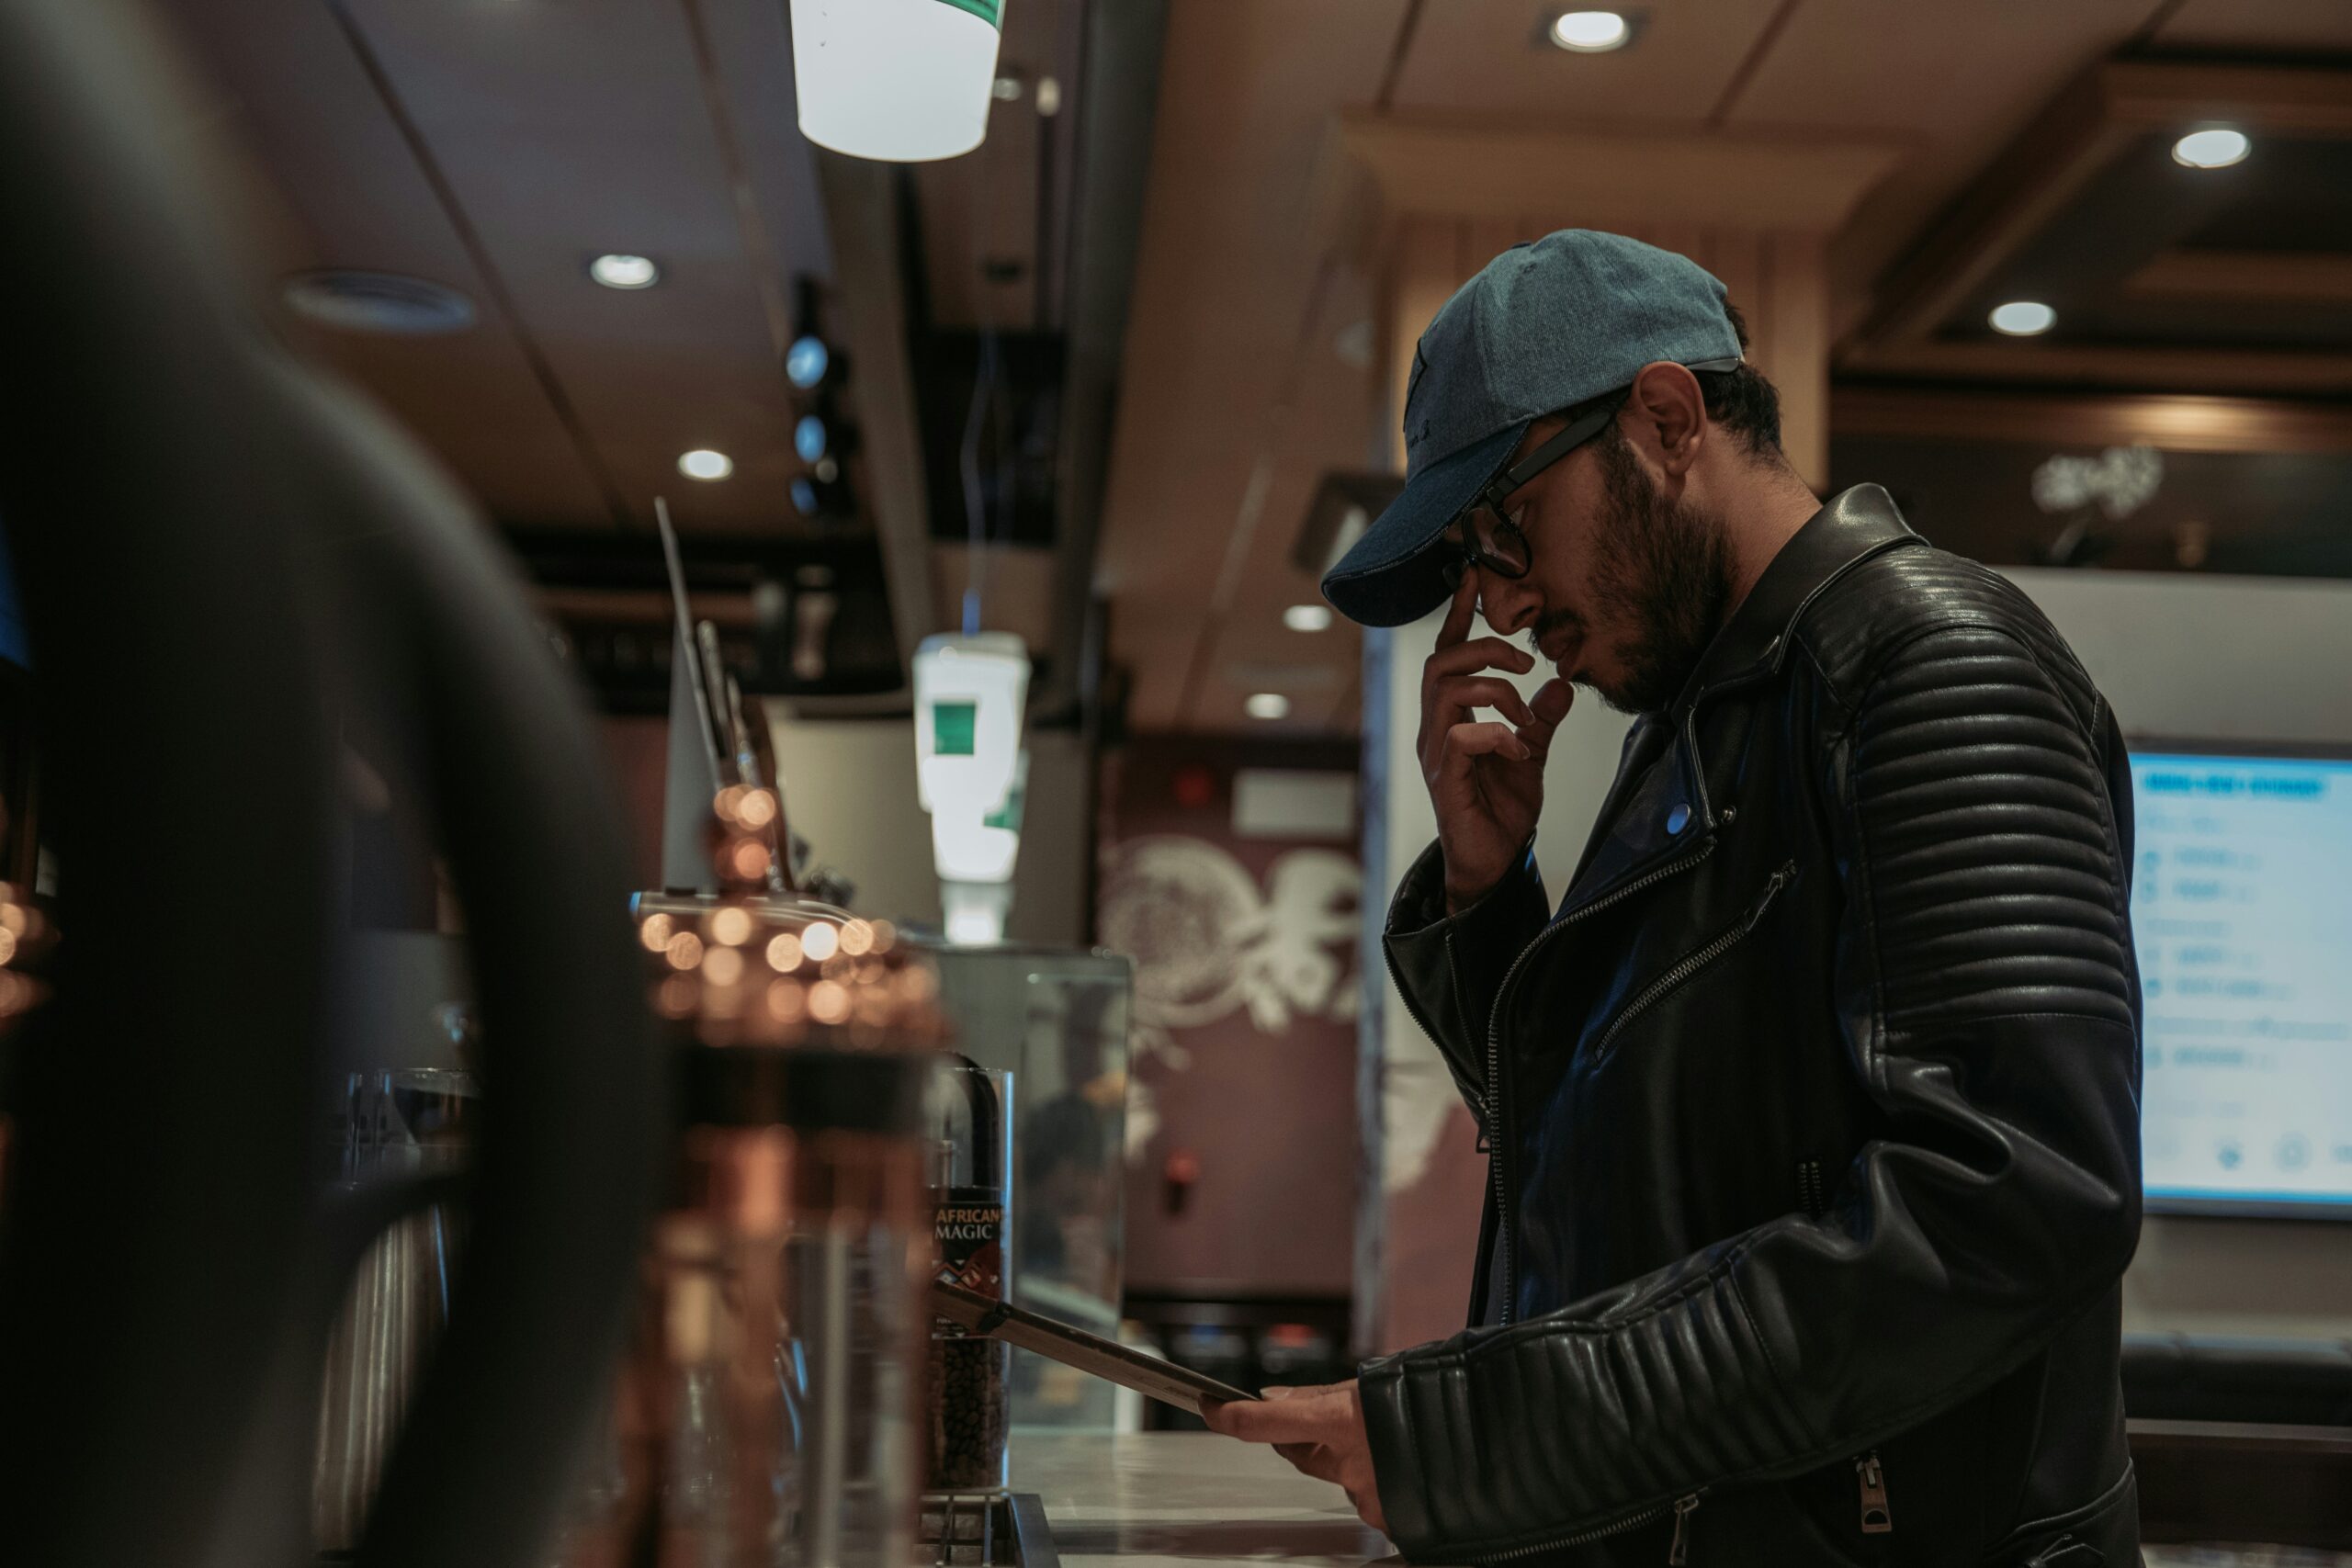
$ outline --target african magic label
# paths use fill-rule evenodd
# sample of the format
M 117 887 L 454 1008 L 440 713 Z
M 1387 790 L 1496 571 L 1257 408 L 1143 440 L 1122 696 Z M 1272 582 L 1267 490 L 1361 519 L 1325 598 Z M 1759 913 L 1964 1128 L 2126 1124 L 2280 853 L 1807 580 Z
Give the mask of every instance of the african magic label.
M 1003 1194 L 998 1188 L 956 1187 L 942 1190 L 934 1209 L 933 1235 L 938 1262 L 937 1277 L 994 1299 L 1003 1297 Z

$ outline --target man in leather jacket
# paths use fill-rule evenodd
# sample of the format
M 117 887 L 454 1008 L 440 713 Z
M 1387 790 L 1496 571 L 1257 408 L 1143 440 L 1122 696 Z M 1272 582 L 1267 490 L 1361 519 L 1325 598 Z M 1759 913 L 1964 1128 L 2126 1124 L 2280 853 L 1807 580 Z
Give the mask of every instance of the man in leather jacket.
M 2120 1287 L 2139 1229 L 2139 986 L 2127 920 L 2132 804 L 2124 745 L 2109 707 L 2046 618 L 2002 577 L 1928 546 L 1875 485 L 1817 501 L 1779 454 L 1777 408 L 1715 280 L 1687 260 L 1614 236 L 1568 231 L 1499 256 L 1442 310 L 1420 342 L 1407 408 L 1408 488 L 1324 583 L 1343 613 L 1392 626 L 1451 604 L 1423 677 L 1419 753 L 1440 837 L 1403 877 L 1385 927 L 1390 968 L 1412 1012 L 1441 1048 L 1492 1150 L 1469 1329 L 1363 1365 L 1357 1382 L 1215 1409 L 1211 1423 L 1334 1482 L 1416 1562 L 1741 1564 L 2127 1564 L 2138 1562 L 2136 1502 L 2118 1386 Z M 1578 685 L 1637 717 L 1576 874 L 1555 909 L 1531 856 L 1546 749 Z M 1491 671 L 1531 671 L 1521 632 L 1558 671 L 1530 698 Z

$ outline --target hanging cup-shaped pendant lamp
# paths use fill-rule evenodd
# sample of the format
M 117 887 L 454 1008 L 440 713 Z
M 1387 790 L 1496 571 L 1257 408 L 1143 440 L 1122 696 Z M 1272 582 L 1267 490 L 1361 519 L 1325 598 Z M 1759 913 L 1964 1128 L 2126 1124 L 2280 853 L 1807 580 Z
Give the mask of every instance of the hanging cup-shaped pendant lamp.
M 912 162 L 952 158 L 975 149 L 984 138 L 996 71 L 1003 0 L 790 0 L 799 127 L 812 142 L 841 152 L 880 161 Z

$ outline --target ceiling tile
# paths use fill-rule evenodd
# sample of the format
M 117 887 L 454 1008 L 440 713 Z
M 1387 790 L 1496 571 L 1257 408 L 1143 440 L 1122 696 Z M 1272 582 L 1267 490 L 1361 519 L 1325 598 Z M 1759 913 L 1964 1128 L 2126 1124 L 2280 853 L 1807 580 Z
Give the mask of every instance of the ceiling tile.
M 1426 6 L 1398 84 L 1396 107 L 1589 120 L 1702 121 L 1709 115 L 1781 0 L 1699 0 L 1644 7 L 1634 40 L 1622 50 L 1598 55 L 1564 51 L 1540 37 L 1550 17 L 1569 7 L 1509 0 L 1442 0 Z

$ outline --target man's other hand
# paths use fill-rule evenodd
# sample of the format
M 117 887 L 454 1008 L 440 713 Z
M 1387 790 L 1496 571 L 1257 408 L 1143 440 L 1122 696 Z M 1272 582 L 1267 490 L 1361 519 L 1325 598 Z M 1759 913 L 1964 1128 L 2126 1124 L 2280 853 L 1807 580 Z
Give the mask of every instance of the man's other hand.
M 1333 1385 L 1270 1388 L 1256 1401 L 1203 1404 L 1203 1416 L 1212 1430 L 1249 1442 L 1268 1444 L 1302 1472 L 1341 1487 L 1363 1522 L 1386 1534 L 1357 1384 L 1353 1380 Z

